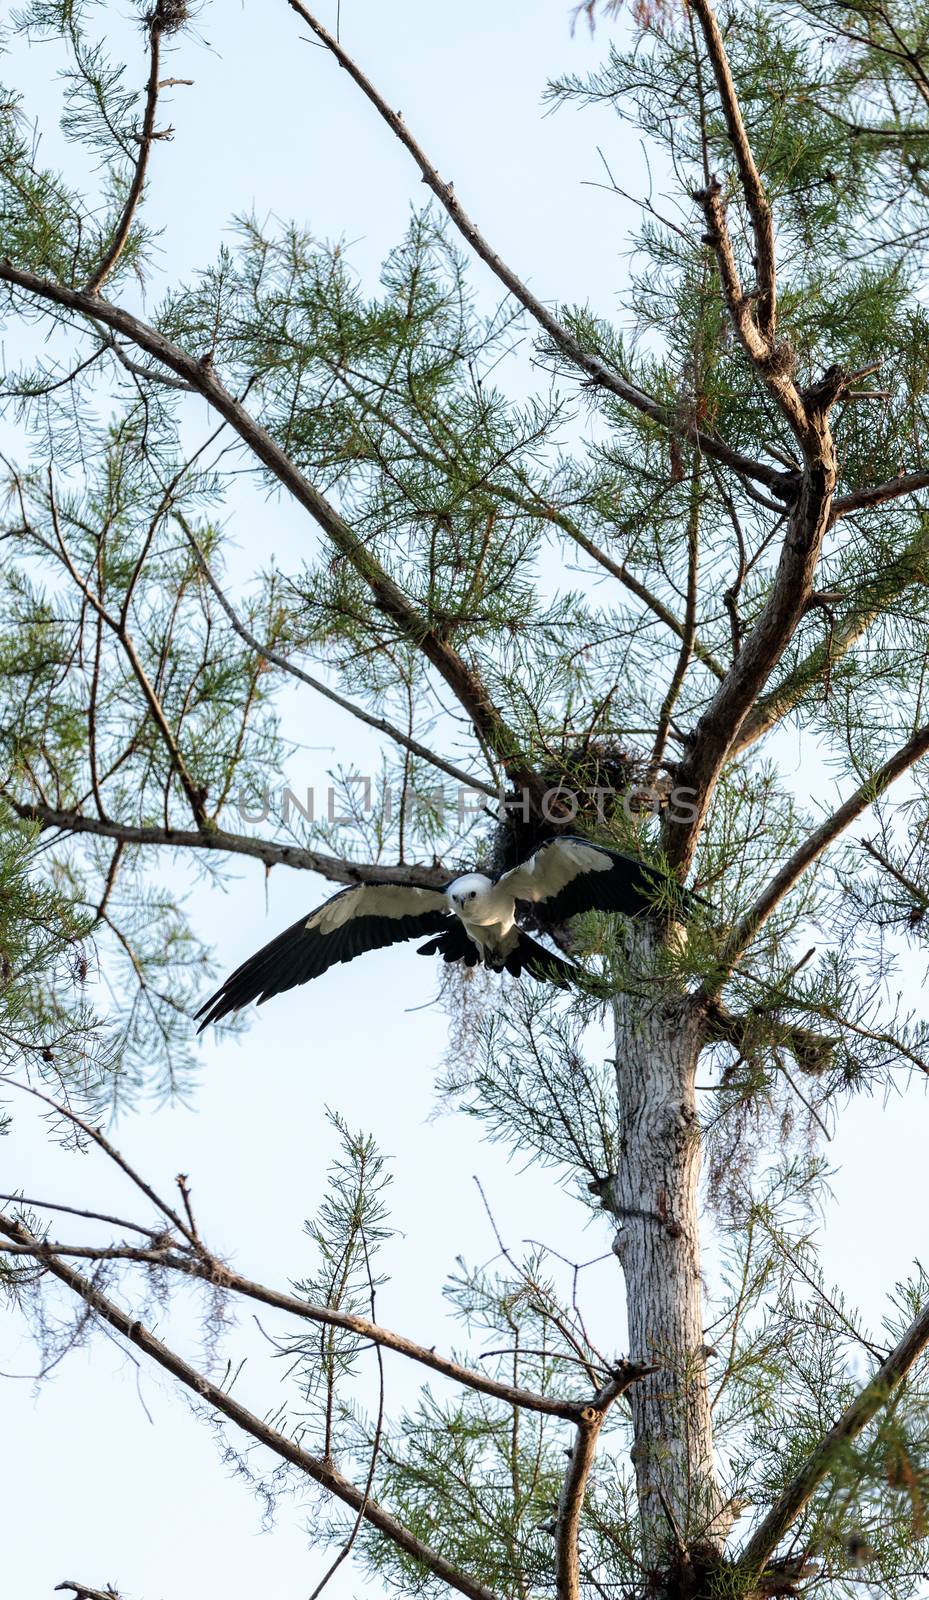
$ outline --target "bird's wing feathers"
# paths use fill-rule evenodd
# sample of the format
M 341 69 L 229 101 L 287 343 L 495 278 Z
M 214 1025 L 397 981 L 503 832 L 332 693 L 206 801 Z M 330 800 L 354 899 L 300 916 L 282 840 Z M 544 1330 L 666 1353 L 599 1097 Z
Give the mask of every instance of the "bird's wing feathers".
M 657 870 L 638 859 L 573 836 L 561 835 L 546 842 L 517 867 L 502 875 L 499 881 L 511 891 L 516 899 L 544 905 L 547 919 L 559 922 L 585 911 L 596 910 L 618 912 L 629 916 L 640 915 L 660 898 L 665 880 Z
M 255 1000 L 260 1004 L 276 995 L 313 979 L 335 964 L 407 939 L 441 931 L 447 925 L 448 907 L 442 891 L 384 883 L 366 883 L 342 891 L 276 937 L 237 968 L 197 1013 L 202 1029 Z

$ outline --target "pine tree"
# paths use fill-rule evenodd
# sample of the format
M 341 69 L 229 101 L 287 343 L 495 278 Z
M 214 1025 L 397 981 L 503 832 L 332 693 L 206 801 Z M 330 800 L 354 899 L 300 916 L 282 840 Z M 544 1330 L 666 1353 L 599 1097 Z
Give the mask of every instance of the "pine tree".
M 6 406 L 25 440 L 23 460 L 7 460 L 0 688 L 4 903 L 0 918 L 2 1069 L 10 1085 L 24 1059 L 72 1132 L 127 1167 L 97 1123 L 105 1098 L 189 1081 L 206 958 L 181 906 L 151 887 L 161 851 L 181 849 L 212 873 L 238 855 L 351 884 L 377 875 L 435 885 L 476 856 L 500 868 L 565 828 L 636 853 L 699 894 L 685 918 L 672 894 L 635 922 L 591 916 L 547 932 L 585 973 L 570 997 L 449 978 L 447 1001 L 465 1023 L 446 1088 L 497 1137 L 558 1168 L 606 1224 L 624 1277 L 628 1350 L 594 1349 L 577 1305 L 561 1303 L 544 1251 L 493 1274 L 460 1267 L 449 1293 L 465 1324 L 501 1333 L 497 1365 L 443 1356 L 379 1325 L 373 1311 L 388 1178 L 374 1141 L 344 1124 L 330 1199 L 309 1229 L 319 1266 L 294 1294 L 244 1281 L 203 1241 L 184 1186 L 169 1200 L 133 1173 L 154 1212 L 126 1243 L 69 1246 L 26 1201 L 0 1216 L 10 1293 L 43 1323 L 35 1267 L 223 1418 L 348 1510 L 329 1532 L 384 1584 L 472 1596 L 763 1596 L 795 1593 L 917 1595 L 927 1559 L 929 1293 L 921 1276 L 899 1290 L 883 1345 L 821 1277 L 807 1223 L 824 1177 L 815 1137 L 856 1093 L 929 1072 L 929 1025 L 889 1002 L 887 981 L 904 946 L 924 947 L 927 888 L 929 324 L 921 292 L 929 218 L 929 8 L 915 0 L 781 0 L 781 5 L 644 0 L 612 30 L 592 0 L 577 17 L 603 28 L 606 60 L 594 75 L 550 84 L 552 103 L 608 103 L 646 142 L 660 188 L 643 198 L 630 287 L 616 326 L 578 305 L 552 308 L 501 258 L 383 93 L 300 0 L 287 3 L 407 153 L 432 195 L 367 290 L 342 249 L 250 215 L 199 275 L 140 297 L 157 275 L 144 191 L 165 127 L 161 97 L 197 44 L 183 0 L 140 5 L 145 73 L 109 59 L 105 8 L 76 0 L 29 0 L 9 43 L 51 38 L 69 51 L 63 119 L 76 177 L 42 167 L 26 109 L 9 89 L 0 107 L 0 271 L 6 320 L 37 352 L 3 380 Z M 200 1279 L 210 1295 L 259 1299 L 291 1317 L 299 1427 L 251 1413 L 123 1308 L 151 1275 Z M 258 797 L 287 760 L 278 694 L 293 682 L 336 703 L 383 737 L 384 783 L 372 811 L 342 775 L 358 821 L 352 854 L 324 822 L 230 826 L 236 796 Z M 224 510 L 241 475 L 295 503 L 320 541 L 300 570 L 255 569 L 246 598 L 230 597 Z M 352 1388 L 364 1351 L 394 1349 L 458 1386 L 397 1419 L 364 1412 Z M 79 941 L 125 969 L 125 1009 L 101 1025 L 51 978 Z M 778 763 L 785 727 L 838 776 L 839 804 L 817 812 Z M 586 1060 L 585 1028 L 607 1005 L 616 1030 L 613 1061 Z M 455 831 L 436 788 L 471 788 L 487 802 Z M 709 1220 L 722 1247 L 722 1272 L 707 1296 L 699 1240 Z M 534 340 L 535 392 L 527 398 L 513 354 L 518 337 Z M 489 314 L 473 282 L 479 259 L 506 296 Z

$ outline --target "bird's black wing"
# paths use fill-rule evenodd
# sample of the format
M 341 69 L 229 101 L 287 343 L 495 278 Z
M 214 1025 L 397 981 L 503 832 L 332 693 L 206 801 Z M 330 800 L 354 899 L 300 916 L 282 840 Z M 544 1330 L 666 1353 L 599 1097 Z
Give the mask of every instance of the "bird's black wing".
M 499 881 L 510 889 L 516 899 L 544 907 L 546 921 L 557 923 L 586 911 L 595 910 L 637 916 L 664 905 L 667 909 L 686 910 L 694 898 L 671 878 L 641 860 L 575 836 L 561 835 L 546 842 L 520 865 L 501 876 Z
M 372 950 L 445 929 L 450 914 L 442 891 L 384 883 L 367 883 L 342 891 L 277 936 L 237 968 L 196 1013 L 201 1029 L 256 1000 L 260 1003 L 317 977 L 336 963 L 349 961 Z

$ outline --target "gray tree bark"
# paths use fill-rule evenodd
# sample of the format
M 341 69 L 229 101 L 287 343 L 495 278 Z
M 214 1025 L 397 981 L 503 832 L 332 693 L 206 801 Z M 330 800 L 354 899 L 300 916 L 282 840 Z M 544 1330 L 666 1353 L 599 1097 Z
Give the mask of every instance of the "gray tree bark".
M 670 1558 L 687 1561 L 687 1552 L 704 1545 L 722 1552 L 731 1520 L 725 1513 L 714 1463 L 712 1423 L 707 1383 L 698 1216 L 700 1144 L 695 1097 L 695 1074 L 701 1042 L 701 1020 L 678 985 L 659 972 L 666 931 L 651 923 L 635 926 L 629 940 L 630 973 L 615 1001 L 616 1074 L 622 1158 L 605 1200 L 619 1227 L 613 1244 L 625 1277 L 630 1355 L 633 1359 L 657 1363 L 659 1370 L 629 1390 L 634 1432 L 633 1459 L 636 1473 L 644 1558 L 648 1566 L 666 1566 Z

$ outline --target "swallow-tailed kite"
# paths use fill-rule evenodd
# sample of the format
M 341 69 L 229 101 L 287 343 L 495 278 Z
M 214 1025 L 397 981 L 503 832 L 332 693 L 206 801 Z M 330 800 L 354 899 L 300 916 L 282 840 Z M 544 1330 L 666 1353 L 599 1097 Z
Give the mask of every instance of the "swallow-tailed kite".
M 637 916 L 672 896 L 680 908 L 696 898 L 643 861 L 578 837 L 562 835 L 545 842 L 519 865 L 494 879 L 474 871 L 452 879 L 442 890 L 371 881 L 341 891 L 286 930 L 238 967 L 197 1013 L 202 1029 L 257 999 L 258 1004 L 318 976 L 338 962 L 347 962 L 369 951 L 424 935 L 432 936 L 419 949 L 419 954 L 441 954 L 446 962 L 462 961 L 470 968 L 480 959 L 491 970 L 569 985 L 574 968 L 528 935 L 516 920 L 521 903 L 543 907 L 545 920 L 556 925 L 581 912 L 595 910 Z

